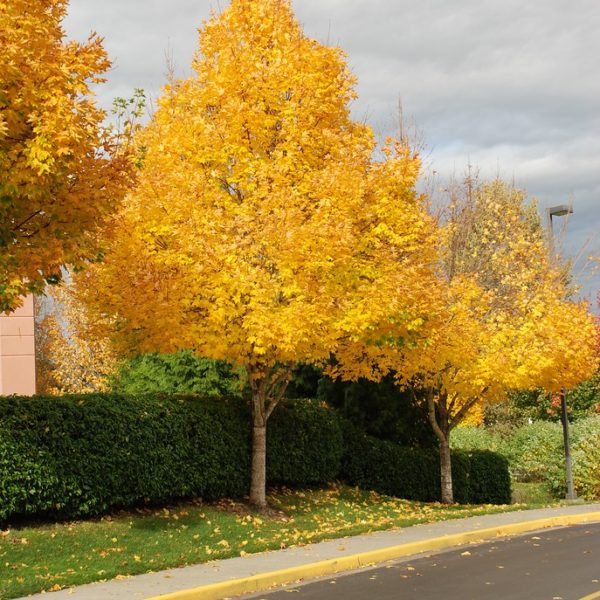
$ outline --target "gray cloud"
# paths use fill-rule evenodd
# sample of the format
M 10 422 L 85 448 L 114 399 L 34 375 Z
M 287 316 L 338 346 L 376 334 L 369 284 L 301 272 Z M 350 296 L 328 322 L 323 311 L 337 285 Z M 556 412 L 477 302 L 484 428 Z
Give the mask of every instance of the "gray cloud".
M 307 33 L 320 41 L 342 46 L 358 79 L 359 98 L 352 110 L 357 118 L 366 119 L 379 135 L 393 133 L 397 123 L 397 102 L 400 95 L 406 114 L 412 116 L 423 133 L 428 151 L 427 168 L 436 170 L 439 178 L 463 173 L 468 163 L 478 166 L 484 178 L 501 174 L 539 199 L 541 208 L 572 200 L 575 210 L 565 234 L 565 252 L 573 256 L 587 243 L 586 253 L 600 253 L 600 48 L 600 3 L 596 0 L 454 0 L 423 0 L 419 2 L 380 0 L 294 0 L 294 8 Z M 82 39 L 93 29 L 105 37 L 105 45 L 114 63 L 108 84 L 99 89 L 100 102 L 107 108 L 114 96 L 128 96 L 135 87 L 145 88 L 149 95 L 156 98 L 165 79 L 165 52 L 172 54 L 178 76 L 186 76 L 197 44 L 197 30 L 212 8 L 219 10 L 219 3 L 206 0 L 103 0 L 72 0 L 66 26 L 69 36 Z M 600 289 L 600 275 L 582 280 L 586 297 Z

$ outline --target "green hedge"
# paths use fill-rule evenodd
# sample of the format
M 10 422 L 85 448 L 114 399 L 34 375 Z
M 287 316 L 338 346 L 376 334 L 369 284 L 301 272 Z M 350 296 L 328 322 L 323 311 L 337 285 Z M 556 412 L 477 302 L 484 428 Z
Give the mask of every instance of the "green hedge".
M 428 449 L 409 449 L 366 435 L 349 422 L 344 422 L 342 428 L 344 433 L 345 451 L 342 463 L 341 479 L 352 485 L 412 500 L 437 501 L 441 498 L 439 455 L 437 451 Z M 460 503 L 484 503 L 505 504 L 511 502 L 511 484 L 507 460 L 491 451 L 452 451 L 452 468 L 454 499 Z
M 344 450 L 342 433 L 339 419 L 333 410 L 314 401 L 287 401 L 278 406 L 269 419 L 267 430 L 267 480 L 271 483 L 277 483 L 295 487 L 326 483 L 337 479 L 340 471 L 342 455 Z
M 241 399 L 158 396 L 135 397 L 119 395 L 90 394 L 59 397 L 11 397 L 0 400 L 0 520 L 27 515 L 67 518 L 101 514 L 118 507 L 160 503 L 197 496 L 209 501 L 222 497 L 243 497 L 249 486 L 250 460 L 250 414 L 248 405 Z M 436 451 L 418 451 L 368 437 L 338 416 L 335 411 L 312 401 L 284 401 L 269 420 L 267 447 L 267 482 L 294 486 L 319 485 L 339 478 L 351 484 L 415 500 L 439 500 L 438 460 Z M 504 463 L 490 459 L 479 469 L 473 453 L 461 453 L 454 456 L 455 497 L 458 502 L 507 502 L 499 483 Z M 474 473 L 482 473 L 491 469 L 479 483 L 473 484 Z
M 469 464 L 469 502 L 477 504 L 507 504 L 511 502 L 511 480 L 508 460 L 503 456 L 495 452 L 487 450 L 473 450 L 467 453 Z
M 50 512 L 58 516 L 75 516 L 99 514 L 113 507 L 134 505 L 141 502 L 151 503 L 192 496 L 214 499 L 224 496 L 239 496 L 247 490 L 249 466 L 249 440 L 246 409 L 240 403 L 224 399 L 218 402 L 202 399 L 150 398 L 109 395 L 86 395 L 63 397 L 10 398 L 0 402 L 0 436 L 2 479 L 0 491 L 0 519 L 12 514 L 36 514 Z M 30 479 L 25 492 L 18 491 L 25 476 Z
M 112 508 L 147 503 L 159 503 L 181 498 L 200 497 L 209 500 L 225 497 L 242 497 L 249 488 L 250 458 L 250 413 L 247 404 L 240 399 L 155 396 L 137 397 L 114 395 L 91 394 L 60 397 L 7 398 L 0 401 L 0 520 L 12 515 L 51 514 L 60 518 L 100 514 Z M 292 485 L 322 484 L 337 478 L 343 447 L 339 424 L 332 410 L 310 401 L 283 403 L 270 420 L 268 431 L 268 482 Z

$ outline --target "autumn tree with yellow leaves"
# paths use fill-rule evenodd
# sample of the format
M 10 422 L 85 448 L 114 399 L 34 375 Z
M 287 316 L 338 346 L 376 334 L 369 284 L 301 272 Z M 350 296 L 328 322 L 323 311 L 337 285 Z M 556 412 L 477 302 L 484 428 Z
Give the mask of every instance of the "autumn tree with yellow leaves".
M 550 392 L 572 387 L 591 376 L 597 367 L 594 320 L 586 304 L 572 301 L 565 280 L 565 270 L 551 259 L 546 239 L 535 204 L 527 203 L 525 193 L 499 180 L 478 184 L 468 179 L 464 187 L 452 186 L 448 206 L 439 219 L 439 260 L 436 282 L 429 291 L 437 297 L 426 338 L 422 344 L 365 344 L 361 339 L 346 345 L 338 351 L 335 373 L 343 377 L 352 377 L 356 369 L 354 362 L 358 358 L 365 369 L 381 376 L 394 371 L 399 386 L 413 390 L 415 401 L 427 403 L 430 422 L 439 442 L 442 502 L 453 503 L 450 443 L 451 431 L 484 405 L 504 399 L 509 391 L 542 388 Z
M 132 174 L 131 150 L 126 143 L 129 132 L 126 127 L 119 132 L 103 126 L 104 112 L 95 105 L 91 86 L 103 81 L 102 76 L 110 66 L 100 38 L 93 33 L 85 43 L 65 41 L 61 22 L 67 11 L 67 0 L 0 0 L 0 311 L 12 310 L 20 304 L 22 294 L 42 292 L 46 282 L 60 279 L 62 264 L 78 265 L 96 254 L 96 246 L 90 233 L 96 231 L 123 196 Z
M 107 337 L 94 334 L 87 308 L 79 299 L 74 284 L 68 280 L 58 285 L 47 287 L 45 296 L 36 297 L 36 376 L 38 393 L 57 395 L 77 393 L 103 392 L 109 389 L 109 378 L 116 372 L 118 360 Z
M 542 388 L 550 392 L 572 387 L 591 376 L 597 367 L 594 320 L 585 303 L 573 301 L 565 281 L 565 270 L 555 265 L 549 254 L 546 238 L 534 203 L 528 203 L 523 192 L 498 180 L 474 185 L 471 181 L 452 195 L 442 226 L 441 260 L 438 275 L 441 284 L 439 288 L 444 307 L 438 327 L 430 337 L 428 347 L 421 352 L 406 351 L 402 359 L 409 365 L 406 374 L 420 373 L 409 382 L 422 390 L 428 406 L 429 418 L 440 445 L 442 501 L 453 502 L 450 448 L 450 432 L 480 406 L 504 399 L 509 391 Z
M 295 363 L 324 363 L 344 340 L 418 340 L 426 326 L 435 259 L 434 224 L 414 188 L 420 160 L 402 144 L 391 141 L 374 160 L 376 145 L 370 128 L 349 118 L 349 103 L 355 98 L 354 81 L 340 49 L 323 46 L 305 35 L 295 19 L 288 0 L 233 0 L 228 8 L 205 23 L 200 33 L 200 49 L 193 61 L 194 77 L 167 84 L 152 120 L 137 142 L 145 148 L 144 166 L 137 187 L 107 228 L 105 260 L 82 275 L 87 303 L 109 320 L 119 352 L 173 351 L 182 348 L 244 368 L 252 391 L 253 445 L 250 502 L 265 507 L 266 422 L 283 395 Z

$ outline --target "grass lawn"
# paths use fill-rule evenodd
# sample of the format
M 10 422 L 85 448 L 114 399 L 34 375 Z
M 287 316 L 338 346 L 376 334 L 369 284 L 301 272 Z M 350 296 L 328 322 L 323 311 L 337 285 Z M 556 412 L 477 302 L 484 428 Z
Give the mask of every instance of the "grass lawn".
M 269 500 L 272 506 L 281 511 L 282 518 L 267 518 L 250 513 L 243 504 L 226 501 L 215 504 L 188 503 L 160 509 L 143 509 L 119 513 L 99 519 L 65 523 L 28 525 L 0 532 L 0 598 L 13 598 L 44 590 L 48 591 L 84 583 L 237 556 L 261 551 L 390 528 L 524 508 L 524 504 L 505 506 L 449 506 L 406 501 L 346 487 L 333 486 L 326 489 L 307 491 L 280 490 L 271 494 Z

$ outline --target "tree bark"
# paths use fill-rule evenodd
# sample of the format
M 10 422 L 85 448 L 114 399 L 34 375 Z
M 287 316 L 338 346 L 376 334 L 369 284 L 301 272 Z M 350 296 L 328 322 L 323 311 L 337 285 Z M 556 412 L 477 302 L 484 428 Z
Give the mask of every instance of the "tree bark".
M 453 493 L 453 486 L 451 464 L 451 458 L 450 447 L 448 437 L 444 441 L 440 441 L 439 447 L 440 451 L 441 490 L 441 502 L 447 504 L 451 504 L 454 502 Z
M 250 498 L 250 503 L 261 510 L 267 506 L 266 497 L 266 426 L 267 420 L 260 414 L 265 412 L 258 410 L 253 399 L 253 425 L 252 448 L 251 477 Z
M 454 504 L 450 449 L 449 440 L 450 424 L 448 419 L 447 398 L 443 392 L 439 393 L 438 398 L 438 410 L 436 414 L 436 409 L 434 395 L 434 390 L 430 389 L 427 394 L 428 410 L 428 417 L 439 443 L 440 463 L 441 497 L 442 503 L 449 504 Z
M 250 504 L 260 510 L 267 508 L 266 493 L 266 460 L 267 422 L 272 412 L 283 396 L 291 375 L 291 366 L 281 366 L 268 370 L 266 374 L 261 370 L 258 374 L 248 367 L 252 392 L 252 424 L 253 428 L 252 441 L 251 479 L 249 500 Z

